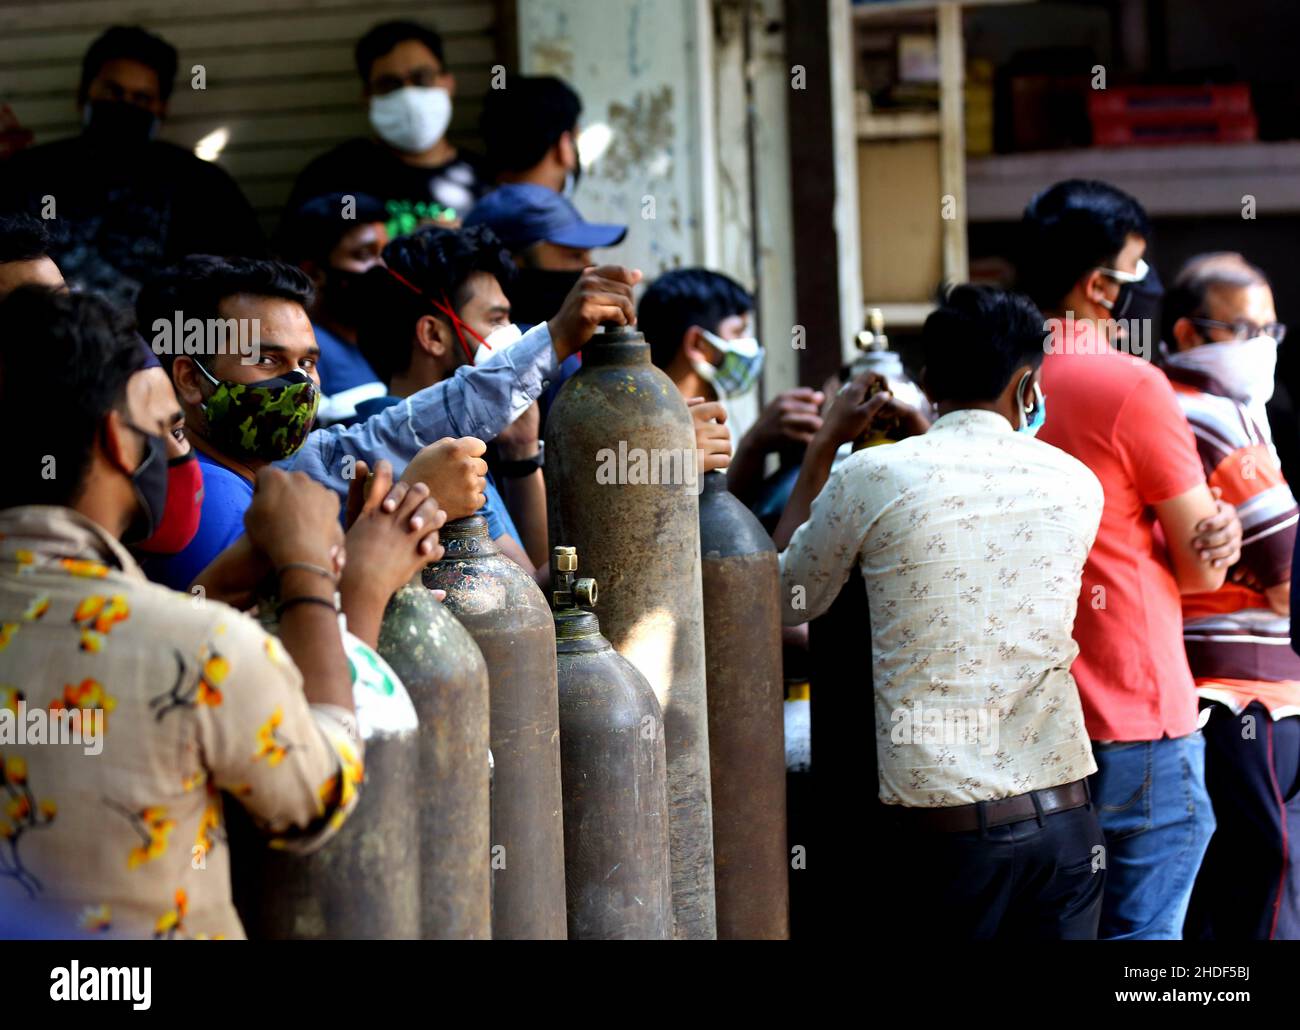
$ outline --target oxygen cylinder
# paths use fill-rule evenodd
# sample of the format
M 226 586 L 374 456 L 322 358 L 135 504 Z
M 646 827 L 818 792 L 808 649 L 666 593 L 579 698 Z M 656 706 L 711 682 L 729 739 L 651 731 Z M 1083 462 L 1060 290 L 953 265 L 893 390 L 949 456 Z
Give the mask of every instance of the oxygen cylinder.
M 420 867 L 420 936 L 424 939 L 490 939 L 489 689 L 487 669 L 477 644 L 457 619 L 439 603 L 418 577 L 395 592 L 386 609 L 378 640 L 378 651 L 405 684 L 419 721 L 419 786 L 410 799 L 418 812 Z
M 931 409 L 922 391 L 905 372 L 901 357 L 897 352 L 890 349 L 888 338 L 884 331 L 883 312 L 878 308 L 871 308 L 868 314 L 868 328 L 858 333 L 856 342 L 858 351 L 848 369 L 850 377 L 855 378 L 865 372 L 875 372 L 885 379 L 889 390 L 898 400 L 928 415 Z M 872 446 L 891 442 L 895 438 L 892 426 L 886 426 L 871 433 L 858 442 L 858 446 Z M 885 387 L 872 388 L 872 393 Z
M 420 935 L 419 904 L 419 842 L 416 823 L 410 817 L 410 803 L 420 789 L 416 711 L 399 677 L 374 650 L 345 630 L 342 641 L 353 672 L 354 705 L 363 740 L 365 777 L 357 807 L 333 838 L 319 850 L 307 855 L 257 846 L 246 819 L 236 823 L 232 854 L 245 853 L 231 868 L 237 905 L 250 937 L 266 939 L 417 939 Z
M 672 381 L 650 363 L 650 348 L 635 328 L 607 327 L 584 348 L 582 366 L 558 393 L 547 420 L 547 496 L 551 542 L 576 546 L 587 571 L 605 587 L 609 600 L 602 606 L 601 625 L 610 643 L 646 677 L 662 707 L 666 734 L 674 937 L 679 940 L 716 938 L 703 615 L 699 556 L 698 479 L 693 423 L 685 403 Z
M 590 610 L 596 603 L 596 581 L 576 578 L 577 556 L 574 547 L 554 547 L 551 562 L 551 583 L 556 625 L 562 779 L 564 795 L 565 866 L 570 940 L 670 939 L 672 935 L 666 760 L 661 709 L 646 679 L 602 637 L 597 616 Z
M 725 472 L 707 472 L 699 502 L 706 654 L 710 761 L 712 789 L 718 939 L 786 939 L 789 935 L 782 650 L 779 567 L 775 546 L 754 515 L 727 490 Z
M 490 699 L 489 734 L 494 765 L 491 806 L 492 936 L 497 939 L 565 939 L 566 923 L 555 629 L 545 596 L 529 574 L 503 554 L 488 534 L 486 520 L 478 515 L 448 522 L 440 532 L 445 557 L 423 570 L 424 587 L 446 590 L 446 606 L 477 643 L 488 670 Z

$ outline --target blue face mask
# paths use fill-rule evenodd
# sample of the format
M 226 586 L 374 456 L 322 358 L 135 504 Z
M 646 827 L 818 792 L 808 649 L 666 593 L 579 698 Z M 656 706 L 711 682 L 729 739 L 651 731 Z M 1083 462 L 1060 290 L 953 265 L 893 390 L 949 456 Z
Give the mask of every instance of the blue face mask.
M 1045 423 L 1045 398 L 1038 383 L 1034 383 L 1035 402 L 1033 406 L 1024 405 L 1022 400 L 1025 383 L 1032 377 L 1033 373 L 1029 372 L 1024 375 L 1018 384 L 1016 396 L 1021 406 L 1019 431 L 1034 437 Z

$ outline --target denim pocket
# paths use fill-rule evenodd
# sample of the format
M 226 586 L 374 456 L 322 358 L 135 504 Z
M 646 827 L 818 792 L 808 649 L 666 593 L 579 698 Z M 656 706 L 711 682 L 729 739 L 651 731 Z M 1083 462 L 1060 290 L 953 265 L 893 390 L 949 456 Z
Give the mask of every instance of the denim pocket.
M 1152 745 L 1149 741 L 1128 744 L 1106 745 L 1095 748 L 1098 770 L 1092 781 L 1093 793 L 1102 826 L 1109 841 L 1119 840 L 1150 830 L 1153 826 L 1151 786 L 1152 782 Z

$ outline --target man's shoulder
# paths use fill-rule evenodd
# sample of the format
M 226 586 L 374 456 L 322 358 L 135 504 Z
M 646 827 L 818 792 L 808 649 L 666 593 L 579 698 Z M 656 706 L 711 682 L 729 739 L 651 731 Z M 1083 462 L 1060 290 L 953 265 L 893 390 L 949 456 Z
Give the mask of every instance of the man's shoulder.
M 151 143 L 148 158 L 157 170 L 170 176 L 179 176 L 181 181 L 196 182 L 202 185 L 219 181 L 223 183 L 233 183 L 233 179 L 229 172 L 217 162 L 201 159 L 189 148 L 164 140 L 156 140 Z
M 132 580 L 130 599 L 131 616 L 130 622 L 136 631 L 146 634 L 150 640 L 162 641 L 186 651 L 196 651 L 201 644 L 225 641 L 228 650 L 251 647 L 258 648 L 269 635 L 255 619 L 223 602 L 206 597 L 202 594 L 179 591 L 162 584 L 146 580 Z
M 315 195 L 349 189 L 358 189 L 355 180 L 361 175 L 368 182 L 374 178 L 378 169 L 393 161 L 388 151 L 367 137 L 356 137 L 344 141 L 314 157 L 300 173 L 295 193 L 301 193 L 305 190 L 310 194 L 300 197 L 304 201 Z
M 222 498 L 231 497 L 251 499 L 254 487 L 243 477 L 202 452 L 197 452 L 197 459 L 202 467 L 204 486 L 204 502 L 215 495 Z
M 1051 488 L 1053 492 L 1062 490 L 1072 491 L 1077 499 L 1083 501 L 1095 501 L 1099 508 L 1103 500 L 1104 492 L 1100 480 L 1088 465 L 1064 450 L 1044 440 L 1031 438 L 1025 440 L 1031 456 L 1055 476 Z
M 1173 386 L 1178 401 L 1189 423 L 1195 427 L 1209 432 L 1222 445 L 1239 449 L 1263 442 L 1251 434 L 1248 428 L 1252 423 L 1249 413 L 1243 404 L 1233 399 L 1175 382 Z
M 69 162 L 74 161 L 81 147 L 80 137 L 73 136 L 30 146 L 17 151 L 0 163 L 0 176 L 13 184 L 24 184 L 34 177 L 52 174 L 64 175 L 69 172 Z

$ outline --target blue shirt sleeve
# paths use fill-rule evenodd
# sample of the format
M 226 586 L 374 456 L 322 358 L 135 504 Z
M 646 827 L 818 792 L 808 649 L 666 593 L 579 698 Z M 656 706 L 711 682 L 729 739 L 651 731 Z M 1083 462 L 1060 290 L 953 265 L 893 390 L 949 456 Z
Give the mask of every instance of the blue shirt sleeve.
M 477 514 L 481 515 L 487 520 L 489 535 L 494 540 L 506 535 L 512 538 L 516 544 L 522 545 L 518 531 L 504 502 L 490 474 L 488 475 L 484 491 L 485 503 Z
M 380 458 L 389 459 L 398 475 L 421 448 L 441 438 L 471 436 L 489 442 L 521 415 L 558 375 L 558 364 L 546 322 L 531 328 L 518 343 L 478 366 L 461 366 L 453 377 L 420 391 L 359 424 L 314 430 L 298 453 L 276 464 L 283 469 L 303 472 L 330 487 L 345 500 L 358 458 L 372 465 Z
M 244 533 L 243 516 L 253 500 L 253 487 L 246 480 L 200 453 L 198 459 L 202 467 L 204 492 L 199 528 L 188 546 L 176 554 L 169 556 L 152 556 L 142 563 L 146 575 L 153 581 L 182 592 L 187 591 L 196 576 L 222 551 Z

